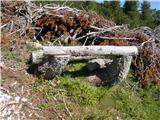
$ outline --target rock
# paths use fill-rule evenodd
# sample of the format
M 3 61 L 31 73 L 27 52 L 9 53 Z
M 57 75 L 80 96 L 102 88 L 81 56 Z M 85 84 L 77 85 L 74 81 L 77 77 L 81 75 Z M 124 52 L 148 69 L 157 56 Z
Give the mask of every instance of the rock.
M 90 75 L 92 76 L 87 77 L 88 82 L 96 86 L 102 85 L 102 81 L 99 77 L 95 75 Z
M 40 75 L 45 79 L 52 79 L 57 75 L 61 74 L 64 69 L 68 63 L 70 59 L 70 55 L 59 55 L 55 56 L 51 56 L 43 58 L 46 60 L 42 60 L 42 62 L 38 64 L 38 68 L 37 71 L 39 75 Z
M 87 69 L 90 71 L 93 71 L 99 69 L 104 68 L 107 66 L 105 65 L 109 63 L 113 61 L 109 59 L 93 59 L 89 61 L 87 65 Z
M 129 71 L 132 58 L 132 56 L 123 56 L 119 57 L 114 57 L 112 62 L 108 61 L 109 64 L 107 64 L 104 66 L 102 67 L 105 67 L 91 72 L 91 75 L 87 78 L 89 82 L 95 85 L 101 85 L 99 84 L 103 85 L 112 86 L 119 82 L 123 81 L 126 78 Z M 97 66 L 99 65 L 100 66 L 97 62 L 98 65 Z
M 103 78 L 104 83 L 111 86 L 115 84 L 124 80 L 126 79 L 124 78 L 126 78 L 129 71 L 132 59 L 132 56 L 123 56 L 115 58 L 114 58 L 112 63 L 108 65 L 106 69 L 102 72 L 101 71 L 100 76 L 104 77 Z

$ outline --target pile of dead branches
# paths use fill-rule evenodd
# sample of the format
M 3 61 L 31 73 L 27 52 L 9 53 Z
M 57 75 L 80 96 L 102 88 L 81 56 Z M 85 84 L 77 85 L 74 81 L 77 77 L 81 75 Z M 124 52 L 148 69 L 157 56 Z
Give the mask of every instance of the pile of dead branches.
M 32 37 L 34 34 L 32 33 L 31 20 L 32 22 L 31 15 L 31 11 L 30 4 L 28 2 L 20 1 L 1 1 L 1 27 L 0 27 L 2 32 L 2 36 L 1 40 L 3 48 L 4 47 L 6 47 L 13 48 L 11 47 L 18 48 L 20 44 L 24 44 L 26 39 L 29 40 L 29 38 L 32 39 Z
M 19 83 L 16 82 L 10 85 L 8 89 L 6 89 L 2 86 L 0 88 L 0 116 L 1 120 L 12 119 L 18 119 L 16 120 L 25 119 L 45 119 L 44 117 L 39 115 L 39 113 L 40 109 L 32 105 L 30 98 L 28 98 L 29 94 L 29 90 L 24 87 L 25 86 L 19 87 Z M 10 87 L 10 90 L 7 90 L 9 89 Z M 26 94 L 28 95 L 25 95 Z
M 21 36 L 22 38 L 27 35 L 31 38 L 35 37 L 35 39 L 39 40 L 44 42 L 48 40 L 51 45 L 108 45 L 125 46 L 129 46 L 134 45 L 139 47 L 139 55 L 133 59 L 132 65 L 139 80 L 144 86 L 150 83 L 154 83 L 156 84 L 160 83 L 160 51 L 159 42 L 160 42 L 158 33 L 159 27 L 155 30 L 151 30 L 150 28 L 146 27 L 135 29 L 129 29 L 127 25 L 117 25 L 113 22 L 105 19 L 99 16 L 93 11 L 88 12 L 74 8 L 71 8 L 67 6 L 63 6 L 52 4 L 42 6 L 38 6 L 30 2 L 13 2 L 15 3 L 3 1 L 2 4 L 2 23 L 1 30 L 6 31 L 10 35 L 17 34 Z M 2 39 L 2 43 L 7 41 Z
M 159 35 L 160 31 L 160 26 L 159 26 L 152 31 L 151 29 L 147 28 L 142 28 L 138 31 L 140 31 L 147 36 L 148 39 L 144 38 L 144 36 L 141 36 L 139 39 L 140 43 L 139 50 L 139 55 L 134 59 L 133 64 L 135 67 L 135 72 L 137 76 L 141 83 L 145 86 L 151 83 L 154 84 L 159 84 L 160 82 L 160 39 Z M 143 41 L 140 41 L 141 40 Z

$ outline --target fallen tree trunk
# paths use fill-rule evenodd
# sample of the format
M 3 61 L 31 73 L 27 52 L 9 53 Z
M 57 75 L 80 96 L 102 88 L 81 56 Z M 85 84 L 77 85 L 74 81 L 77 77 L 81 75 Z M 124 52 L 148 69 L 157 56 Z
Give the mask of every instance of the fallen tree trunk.
M 102 56 L 96 55 L 98 56 L 70 56 L 70 61 L 79 61 L 88 60 L 100 58 L 103 59 L 108 58 L 108 56 Z M 32 63 L 35 64 L 40 63 L 38 62 L 42 61 L 43 57 L 47 56 L 48 55 L 44 55 L 43 51 L 35 51 L 33 52 L 32 53 L 32 57 L 31 55 L 32 61 Z M 56 55 L 56 56 L 60 56 L 59 55 Z M 54 55 L 50 55 L 53 56 L 54 56 Z M 60 55 L 61 56 L 62 56 L 64 55 Z
M 109 55 L 123 55 L 127 56 L 127 55 L 131 56 L 139 54 L 138 53 L 138 48 L 135 46 L 53 46 L 55 47 L 51 46 L 45 46 L 41 47 L 43 48 L 43 53 L 46 55 L 65 55 L 67 54 L 73 56 L 81 56 L 98 55 L 104 56 Z
M 130 56 L 137 55 L 138 53 L 138 48 L 134 46 L 53 46 L 42 46 L 42 50 L 38 51 L 32 52 L 32 61 L 33 63 L 37 63 L 42 58 L 45 56 L 51 55 L 55 56 L 60 55 L 69 55 L 74 56 L 76 57 L 72 57 L 72 60 L 76 59 L 77 56 L 105 56 L 111 55 L 122 56 Z M 79 57 L 79 59 L 84 59 L 84 57 Z M 91 57 L 87 57 L 89 58 Z

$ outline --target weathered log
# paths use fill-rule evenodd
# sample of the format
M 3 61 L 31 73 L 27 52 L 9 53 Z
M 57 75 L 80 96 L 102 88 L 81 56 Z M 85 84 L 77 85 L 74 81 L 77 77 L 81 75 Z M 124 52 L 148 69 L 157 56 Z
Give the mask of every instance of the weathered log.
M 122 56 L 120 59 L 120 61 L 118 65 L 118 66 L 120 70 L 119 71 L 118 80 L 120 81 L 124 80 L 127 76 L 129 71 L 132 59 L 132 56 Z
M 42 74 L 40 75 L 43 75 L 45 79 L 51 79 L 55 77 L 56 75 L 61 74 L 65 67 L 69 61 L 74 60 L 86 59 L 92 59 L 97 56 L 99 57 L 101 56 L 105 57 L 110 56 L 119 56 L 114 58 L 112 63 L 108 66 L 110 67 L 103 68 L 103 69 L 100 73 L 101 78 L 106 84 L 111 83 L 109 84 L 114 84 L 118 81 L 120 81 L 124 79 L 128 73 L 129 70 L 132 57 L 132 55 L 134 55 L 138 54 L 138 50 L 137 47 L 133 46 L 43 46 L 42 45 L 41 50 L 35 51 L 32 53 L 32 62 L 35 63 L 39 64 L 40 62 L 40 66 L 38 68 L 38 72 Z M 87 56 L 86 58 L 84 57 Z M 118 57 L 121 56 L 123 57 Z
M 68 54 L 74 56 L 79 56 L 98 55 L 106 56 L 110 55 L 123 55 L 127 56 L 127 55 L 131 56 L 139 54 L 138 53 L 138 48 L 135 46 L 43 46 L 42 48 L 45 55 L 63 55 Z
M 123 55 L 127 56 L 128 54 L 128 56 L 137 55 L 138 53 L 138 48 L 134 46 L 53 46 L 55 47 L 51 46 L 42 46 L 42 50 L 38 51 L 32 52 L 32 61 L 33 63 L 37 63 L 42 57 L 43 59 L 43 56 L 51 55 L 55 56 L 56 55 L 63 55 L 80 56 L 102 56 L 115 55 L 119 56 Z M 72 57 L 72 61 L 74 58 L 75 57 Z
M 108 56 L 101 56 L 98 55 L 94 56 L 70 56 L 70 61 L 79 61 L 88 60 L 100 58 L 103 59 L 108 58 Z M 44 55 L 42 50 L 38 51 L 36 51 L 32 52 L 31 59 L 32 59 L 32 63 L 35 64 L 36 64 L 42 61 L 43 57 L 47 56 L 49 55 Z M 58 56 L 60 55 L 55 55 L 57 56 Z M 50 55 L 53 56 L 54 56 L 54 55 Z M 63 56 L 62 54 L 61 56 Z
M 41 61 L 44 56 L 43 55 L 43 51 L 41 49 L 40 51 L 36 51 L 32 52 L 31 57 L 32 63 L 34 64 L 38 64 L 40 61 L 41 63 Z

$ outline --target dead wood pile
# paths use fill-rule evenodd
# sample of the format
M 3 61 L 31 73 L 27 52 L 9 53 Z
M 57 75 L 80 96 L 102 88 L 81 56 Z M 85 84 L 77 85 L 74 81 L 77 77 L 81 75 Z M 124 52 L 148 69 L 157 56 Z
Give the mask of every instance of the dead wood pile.
M 28 36 L 31 38 L 35 37 L 36 39 L 44 42 L 47 41 L 53 45 L 109 45 L 124 46 L 128 46 L 135 45 L 139 47 L 139 55 L 134 58 L 132 62 L 132 65 L 138 78 L 142 85 L 147 85 L 151 83 L 157 84 L 160 83 L 160 41 L 159 32 L 160 27 L 157 27 L 154 31 L 147 27 L 144 27 L 136 29 L 129 29 L 126 25 L 122 25 L 118 26 L 113 22 L 105 19 L 97 15 L 95 11 L 88 12 L 74 8 L 71 8 L 67 6 L 61 6 L 53 4 L 51 5 L 37 6 L 30 2 L 10 2 L 2 1 L 2 17 L 1 15 L 2 23 L 1 27 L 2 31 L 2 46 L 8 42 L 5 38 L 4 40 L 3 37 L 7 32 L 7 36 L 12 36 L 12 40 L 15 34 L 21 37 Z

